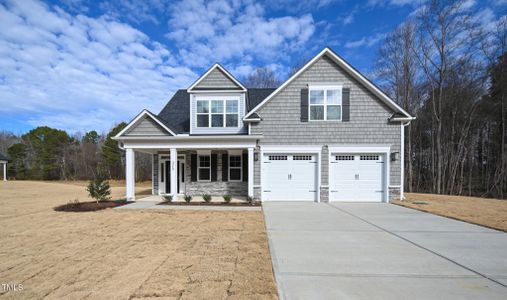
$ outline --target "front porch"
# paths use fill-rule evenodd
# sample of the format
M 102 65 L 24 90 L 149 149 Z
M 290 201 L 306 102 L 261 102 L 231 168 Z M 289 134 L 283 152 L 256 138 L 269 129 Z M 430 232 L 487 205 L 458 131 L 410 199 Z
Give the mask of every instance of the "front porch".
M 240 145 L 236 143 L 230 143 L 221 147 L 215 147 L 211 144 L 192 147 L 161 147 L 154 144 L 145 143 L 141 144 L 127 143 L 123 146 L 126 152 L 126 198 L 130 201 L 135 201 L 135 151 L 152 154 L 152 195 L 162 196 L 171 194 L 174 200 L 183 200 L 183 195 L 188 195 L 200 200 L 203 194 L 208 194 L 221 201 L 223 195 L 229 195 L 236 199 L 244 200 L 249 196 L 254 197 L 254 152 L 255 142 L 251 142 L 247 145 Z

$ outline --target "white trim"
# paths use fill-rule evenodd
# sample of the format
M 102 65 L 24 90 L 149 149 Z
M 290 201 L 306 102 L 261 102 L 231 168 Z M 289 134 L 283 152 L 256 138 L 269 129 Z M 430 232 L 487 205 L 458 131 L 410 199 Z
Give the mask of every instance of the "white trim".
M 254 147 L 250 147 L 246 150 L 248 151 L 247 156 L 248 172 L 248 196 L 253 197 L 254 197 Z
M 171 135 L 176 136 L 176 134 L 166 126 L 162 123 L 152 114 L 147 110 L 145 109 L 136 117 L 122 130 L 113 138 L 115 139 L 119 138 L 132 127 L 145 115 L 150 117 L 151 118 L 164 129 L 171 134 Z
M 316 154 L 317 158 L 317 181 L 316 185 L 317 193 L 317 197 L 316 202 L 319 203 L 321 202 L 321 194 L 320 190 L 321 184 L 321 169 L 322 147 L 317 146 L 313 146 L 279 145 L 274 146 L 261 146 L 259 156 L 260 154 L 260 174 L 259 174 L 261 185 L 260 184 L 261 197 L 261 201 L 264 201 L 264 194 L 262 186 L 264 186 L 263 176 L 264 168 L 264 154 L 269 153 L 285 153 L 289 154 L 296 153 L 303 153 Z
M 221 64 L 216 63 L 187 89 L 187 92 L 193 92 L 192 89 L 194 88 L 206 77 L 214 70 L 218 68 L 221 71 L 239 87 L 241 88 L 241 91 L 245 92 L 247 89 L 224 68 L 220 65 Z
M 245 115 L 245 119 L 255 112 L 266 103 L 270 100 L 281 91 L 290 83 L 323 56 L 327 55 L 336 63 L 367 88 L 374 94 L 377 96 L 393 109 L 402 113 L 409 118 L 413 117 L 405 111 L 390 98 L 350 65 L 337 55 L 329 48 L 326 47 L 317 55 L 304 66 L 300 70 L 294 74 L 273 92 L 265 99 L 254 108 L 247 114 Z
M 246 135 L 242 135 L 239 134 L 235 135 L 198 135 L 192 136 L 186 135 L 170 136 L 134 136 L 128 137 L 124 136 L 120 137 L 113 137 L 114 140 L 126 141 L 131 140 L 159 140 L 172 141 L 176 140 L 180 141 L 205 140 L 253 140 L 260 139 L 264 136 L 262 134 Z
M 126 174 L 126 200 L 129 201 L 135 201 L 135 154 L 133 149 L 126 149 L 126 166 L 125 170 Z
M 335 147 L 329 146 L 328 156 L 328 176 L 329 184 L 330 186 L 333 179 L 331 165 L 331 157 L 336 153 L 349 153 L 354 154 L 371 153 L 382 154 L 384 157 L 384 166 L 385 164 L 384 173 L 384 197 L 383 202 L 387 203 L 391 202 L 389 200 L 390 166 L 390 147 L 386 146 L 369 146 L 359 145 L 357 146 L 339 146 Z M 329 196 L 329 202 L 332 202 L 330 198 Z

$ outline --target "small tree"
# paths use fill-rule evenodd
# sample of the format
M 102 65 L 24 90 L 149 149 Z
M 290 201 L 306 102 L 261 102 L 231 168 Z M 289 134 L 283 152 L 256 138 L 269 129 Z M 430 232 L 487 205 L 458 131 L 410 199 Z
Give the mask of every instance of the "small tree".
M 89 196 L 96 199 L 97 203 L 111 199 L 110 195 L 111 191 L 109 183 L 103 170 L 99 169 L 93 179 L 89 181 L 89 183 L 86 190 L 89 192 Z

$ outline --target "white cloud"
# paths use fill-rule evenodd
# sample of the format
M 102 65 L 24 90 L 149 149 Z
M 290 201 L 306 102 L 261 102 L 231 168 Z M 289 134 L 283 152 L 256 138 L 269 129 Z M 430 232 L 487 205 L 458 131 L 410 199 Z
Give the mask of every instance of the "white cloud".
M 366 47 L 370 47 L 376 44 L 385 37 L 385 33 L 379 33 L 371 36 L 365 37 L 364 37 L 358 40 L 353 41 L 349 41 L 345 44 L 345 48 L 351 49 L 353 48 Z
M 108 17 L 92 18 L 81 15 L 73 16 L 58 8 L 51 8 L 40 2 L 24 0 L 26 1 L 10 1 L 0 7 L 0 40 L 0 112 L 8 116 L 31 115 L 25 122 L 33 126 L 46 125 L 71 131 L 98 130 L 108 130 L 113 123 L 129 120 L 144 107 L 158 112 L 177 88 L 188 86 L 197 76 L 191 69 L 177 65 L 175 56 L 164 46 L 151 40 L 148 36 L 126 24 L 115 21 Z
M 157 19 L 157 13 L 164 13 L 168 5 L 166 1 L 162 0 L 118 0 L 113 2 L 109 1 L 104 1 L 99 4 L 100 9 L 105 13 L 112 16 L 116 19 L 129 21 L 137 24 L 145 22 L 150 22 L 157 25 L 161 22 Z
M 507 5 L 507 0 L 491 0 L 491 3 L 496 6 L 500 6 Z
M 421 5 L 426 0 L 369 0 L 366 5 L 367 7 L 384 6 L 403 6 L 408 5 L 412 6 Z
M 245 2 L 222 0 L 205 1 L 199 0 L 192 0 L 177 3 L 172 6 L 168 24 L 170 31 L 166 36 L 180 46 L 179 54 L 185 64 L 190 66 L 205 67 L 217 61 L 227 64 L 231 59 L 241 59 L 246 56 L 250 56 L 259 61 L 271 61 L 302 49 L 315 31 L 314 19 L 309 13 L 295 18 L 291 16 L 268 18 L 264 17 L 264 7 L 252 1 Z

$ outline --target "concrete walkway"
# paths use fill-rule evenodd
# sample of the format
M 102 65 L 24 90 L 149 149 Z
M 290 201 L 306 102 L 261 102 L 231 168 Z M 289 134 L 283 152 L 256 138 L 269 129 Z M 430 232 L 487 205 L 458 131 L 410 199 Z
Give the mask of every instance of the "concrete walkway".
M 389 204 L 359 203 L 324 203 L 264 202 L 263 207 L 274 271 L 281 299 L 507 299 L 507 234 L 486 228 Z
M 182 205 L 184 206 L 168 205 L 158 205 L 161 201 L 151 201 L 146 199 L 144 200 L 139 200 L 130 204 L 125 205 L 114 208 L 117 209 L 153 209 L 159 209 L 164 210 L 168 209 L 179 210 L 194 210 L 217 211 L 260 211 L 262 207 L 258 206 L 204 206 L 206 205 L 198 206 L 190 206 Z

